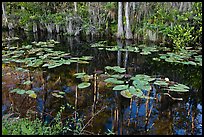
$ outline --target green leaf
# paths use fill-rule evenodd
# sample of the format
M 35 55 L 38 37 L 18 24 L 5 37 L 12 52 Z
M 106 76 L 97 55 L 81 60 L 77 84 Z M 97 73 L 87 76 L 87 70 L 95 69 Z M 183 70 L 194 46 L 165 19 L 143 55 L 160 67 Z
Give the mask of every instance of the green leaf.
M 14 93 L 22 89 L 17 88 L 12 90 L 11 89 L 10 93 Z
M 120 68 L 119 66 L 115 66 L 111 67 L 112 66 L 106 66 L 105 69 L 110 70 L 114 70 L 115 72 L 122 73 L 126 72 L 126 69 L 124 68 Z
M 84 73 L 76 73 L 73 75 L 77 77 L 75 78 L 81 78 L 87 73 L 82 72 Z
M 66 93 L 64 92 L 59 92 L 59 94 L 64 95 Z
M 121 79 L 125 76 L 124 75 L 120 75 L 116 74 L 114 75 L 110 75 L 110 77 L 114 78 Z
M 24 93 L 28 94 L 32 94 L 36 92 L 32 90 L 28 90 Z
M 19 90 L 15 93 L 21 94 L 21 95 L 25 93 L 27 91 L 25 90 L 19 89 L 21 90 Z
M 114 79 L 116 78 L 108 78 L 104 80 L 104 81 L 108 83 L 119 84 L 123 84 L 124 82 L 125 81 Z
M 120 93 L 123 97 L 128 98 L 132 98 L 133 96 L 129 91 L 127 88 L 126 90 L 122 90 Z
M 33 93 L 32 93 L 28 95 L 30 96 L 28 97 L 37 98 L 37 94 Z
M 118 85 L 114 87 L 113 90 L 124 90 L 128 89 L 128 85 Z
M 91 84 L 92 83 L 84 82 L 82 83 L 80 83 L 77 87 L 80 89 L 86 88 L 90 86 Z
M 133 85 L 134 85 L 136 89 L 147 90 L 147 91 L 151 90 L 151 86 L 149 85 L 148 81 L 144 80 L 139 80 L 137 79 L 133 81 Z
M 188 86 L 181 84 L 175 84 L 177 85 L 169 86 L 169 90 L 168 88 L 169 91 L 182 92 L 188 92 L 190 88 Z
M 166 81 L 158 80 L 154 82 L 155 85 L 164 86 L 168 86 L 169 85 Z
M 137 96 L 138 97 L 142 97 L 143 95 L 143 94 L 142 90 L 137 88 L 137 90 L 134 86 L 130 86 L 129 90 L 131 94 Z
M 63 98 L 63 96 L 56 93 L 52 93 L 53 96 L 59 98 Z
M 23 82 L 23 84 L 28 85 L 32 83 L 29 79 L 28 81 Z

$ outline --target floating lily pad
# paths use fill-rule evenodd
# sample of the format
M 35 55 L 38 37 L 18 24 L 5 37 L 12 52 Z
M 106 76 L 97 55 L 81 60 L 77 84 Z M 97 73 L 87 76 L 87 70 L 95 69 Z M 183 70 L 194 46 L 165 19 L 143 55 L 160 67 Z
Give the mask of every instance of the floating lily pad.
M 164 86 L 168 86 L 170 84 L 165 81 L 159 80 L 158 80 L 154 82 L 155 85 Z
M 52 93 L 53 96 L 59 98 L 63 98 L 63 96 L 56 93 Z
M 147 91 L 151 90 L 151 87 L 149 83 L 147 82 L 149 81 L 144 81 L 136 79 L 136 80 L 133 81 L 133 85 L 134 85 L 136 89 L 147 90 Z
M 169 90 L 168 88 L 169 91 L 182 92 L 188 92 L 190 88 L 188 86 L 181 84 L 175 84 L 177 85 L 169 86 Z
M 77 77 L 75 78 L 81 78 L 87 73 L 82 72 L 84 73 L 76 73 L 73 75 Z
M 143 94 L 142 90 L 137 88 L 136 90 L 133 86 L 129 88 L 129 90 L 131 94 L 136 96 L 140 98 L 141 96 L 142 98 Z
M 128 89 L 128 85 L 118 85 L 114 87 L 113 90 L 124 90 Z
M 132 98 L 133 96 L 129 91 L 127 88 L 126 90 L 122 90 L 120 93 L 123 97 L 128 98 Z
M 64 95 L 66 93 L 64 92 L 59 92 L 59 94 Z
M 21 95 L 25 93 L 27 91 L 25 90 L 21 89 L 17 91 L 16 92 L 16 93 L 21 94 Z
M 22 89 L 16 88 L 12 90 L 11 89 L 10 93 L 14 93 Z
M 106 82 L 116 84 L 123 84 L 124 82 L 125 81 L 114 79 L 116 78 L 108 78 L 104 80 Z
M 123 75 L 113 74 L 115 75 L 110 75 L 110 77 L 114 78 L 121 79 L 125 76 Z
M 28 85 L 32 83 L 29 79 L 28 81 L 23 82 L 23 84 Z
M 91 84 L 92 83 L 84 82 L 82 83 L 80 83 L 77 87 L 80 89 L 86 88 L 90 86 Z
M 32 94 L 36 92 L 32 90 L 28 90 L 24 93 L 28 94 Z
M 105 69 L 110 70 L 114 70 L 115 72 L 122 73 L 126 72 L 126 69 L 124 68 L 118 67 L 120 66 L 116 66 L 110 67 L 112 66 L 106 66 Z
M 32 93 L 28 95 L 30 96 L 28 97 L 37 98 L 37 94 L 33 93 Z

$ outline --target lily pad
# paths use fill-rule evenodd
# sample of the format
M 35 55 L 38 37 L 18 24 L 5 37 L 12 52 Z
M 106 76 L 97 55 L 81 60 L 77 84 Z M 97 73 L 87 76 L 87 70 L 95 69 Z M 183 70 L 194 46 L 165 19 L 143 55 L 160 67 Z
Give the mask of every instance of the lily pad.
M 80 83 L 77 87 L 80 89 L 86 88 L 90 86 L 91 84 L 92 83 L 84 82 L 82 83 Z
M 32 94 L 36 92 L 32 90 L 28 90 L 24 93 L 28 94 Z
M 181 84 L 176 84 L 172 86 L 169 86 L 169 90 L 168 88 L 169 91 L 182 92 L 188 92 L 190 88 L 188 86 Z
M 30 96 L 28 97 L 37 98 L 37 94 L 33 93 L 32 93 L 28 95 Z
M 118 67 L 120 66 L 116 66 L 110 67 L 112 66 L 106 66 L 105 69 L 110 70 L 114 70 L 115 72 L 122 73 L 126 72 L 126 69 L 124 68 Z
M 83 73 L 76 73 L 73 75 L 77 77 L 75 78 L 81 78 L 87 73 L 81 72 Z
M 147 91 L 151 90 L 151 87 L 149 83 L 147 83 L 149 82 L 144 80 L 143 82 L 143 80 L 139 80 L 137 79 L 133 81 L 133 85 L 134 85 L 136 89 L 147 90 Z
M 110 77 L 114 78 L 121 79 L 125 76 L 123 75 L 113 74 L 115 75 L 110 75 Z
M 53 96 L 59 98 L 63 98 L 63 96 L 56 93 L 52 93 Z
M 32 83 L 29 79 L 28 81 L 23 82 L 23 84 L 28 85 Z
M 143 94 L 142 90 L 137 88 L 137 89 L 132 86 L 130 86 L 129 90 L 131 94 L 137 96 L 138 97 L 142 97 L 143 95 Z
M 133 96 L 129 91 L 127 88 L 126 90 L 122 90 L 120 93 L 123 97 L 128 98 L 132 98 Z
M 124 90 L 128 89 L 128 85 L 118 85 L 114 87 L 113 90 Z
M 154 82 L 155 85 L 164 86 L 168 86 L 170 84 L 165 81 L 159 80 L 158 80 Z
M 123 84 L 124 82 L 125 81 L 114 79 L 116 78 L 108 78 L 104 80 L 106 82 L 116 84 Z
M 19 90 L 15 93 L 21 94 L 21 95 L 25 93 L 27 91 L 25 90 L 21 89 Z

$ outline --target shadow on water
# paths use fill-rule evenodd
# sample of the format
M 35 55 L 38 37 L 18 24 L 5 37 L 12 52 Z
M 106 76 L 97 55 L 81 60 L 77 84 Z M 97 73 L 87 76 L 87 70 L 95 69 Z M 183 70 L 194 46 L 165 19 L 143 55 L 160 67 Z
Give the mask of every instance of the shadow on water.
M 28 33 L 24 34 L 22 33 L 2 32 L 2 37 L 17 36 L 21 39 L 19 41 L 6 43 L 9 45 L 27 45 L 34 41 L 38 42 L 53 39 L 60 42 L 54 49 L 69 52 L 73 56 L 80 56 L 84 55 L 93 56 L 93 60 L 88 65 L 75 63 L 68 66 L 64 65 L 53 69 L 38 68 L 28 73 L 22 73 L 15 70 L 13 65 L 5 65 L 2 70 L 2 101 L 2 115 L 11 112 L 19 113 L 20 117 L 25 117 L 28 113 L 36 118 L 36 111 L 38 112 L 38 116 L 48 123 L 52 121 L 54 117 L 62 105 L 70 104 L 76 108 L 72 109 L 67 106 L 65 111 L 62 115 L 64 119 L 70 116 L 77 118 L 84 117 L 87 124 L 86 129 L 87 132 L 97 134 L 104 134 L 108 129 L 119 135 L 131 134 L 140 135 L 167 135 L 178 134 L 185 135 L 196 134 L 194 135 L 202 134 L 202 86 L 201 82 L 202 76 L 202 69 L 191 66 L 176 65 L 163 62 L 156 62 L 151 59 L 157 54 L 143 56 L 138 53 L 116 51 L 112 52 L 104 50 L 99 50 L 95 48 L 90 48 L 90 44 L 104 39 L 100 38 L 80 37 L 70 37 L 59 34 L 55 35 L 40 33 L 32 34 Z M 114 66 L 116 65 L 126 68 L 128 74 L 134 75 L 137 74 L 144 74 L 154 76 L 168 77 L 169 79 L 189 86 L 191 90 L 188 94 L 175 94 L 175 96 L 182 97 L 184 101 L 176 101 L 165 95 L 160 93 L 158 87 L 153 87 L 152 93 L 147 92 L 144 94 L 153 96 L 157 98 L 156 100 L 134 98 L 130 99 L 126 99 L 120 95 L 120 92 L 110 90 L 102 80 L 106 78 L 102 76 L 97 79 L 93 76 L 92 84 L 90 88 L 82 89 L 77 89 L 76 86 L 79 82 L 73 75 L 74 73 L 83 72 L 93 75 L 95 70 L 100 70 L 104 71 L 104 66 Z M 36 100 L 24 95 L 9 94 L 9 90 L 19 87 L 19 83 L 26 80 L 31 80 L 34 82 L 29 86 L 21 87 L 27 89 L 31 89 L 37 92 L 38 96 Z M 135 41 L 125 41 L 105 39 L 109 45 L 116 45 L 122 47 L 135 43 Z M 54 92 L 59 92 L 60 90 L 65 92 L 64 98 L 57 98 L 51 95 Z M 77 116 L 75 112 L 80 113 Z

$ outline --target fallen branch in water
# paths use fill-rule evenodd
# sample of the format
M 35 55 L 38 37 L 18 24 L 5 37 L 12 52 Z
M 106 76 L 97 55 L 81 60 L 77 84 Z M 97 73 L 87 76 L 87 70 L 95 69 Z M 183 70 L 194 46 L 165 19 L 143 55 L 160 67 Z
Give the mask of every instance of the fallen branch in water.
M 106 105 L 105 107 L 104 107 L 96 113 L 95 112 L 94 116 L 92 116 L 89 120 L 84 126 L 81 130 L 79 134 L 83 133 L 82 132 L 91 121 L 94 117 L 107 107 Z
M 167 95 L 174 100 L 180 100 L 180 101 L 184 99 L 182 98 L 176 98 L 172 97 L 169 93 L 164 93 L 164 95 Z

